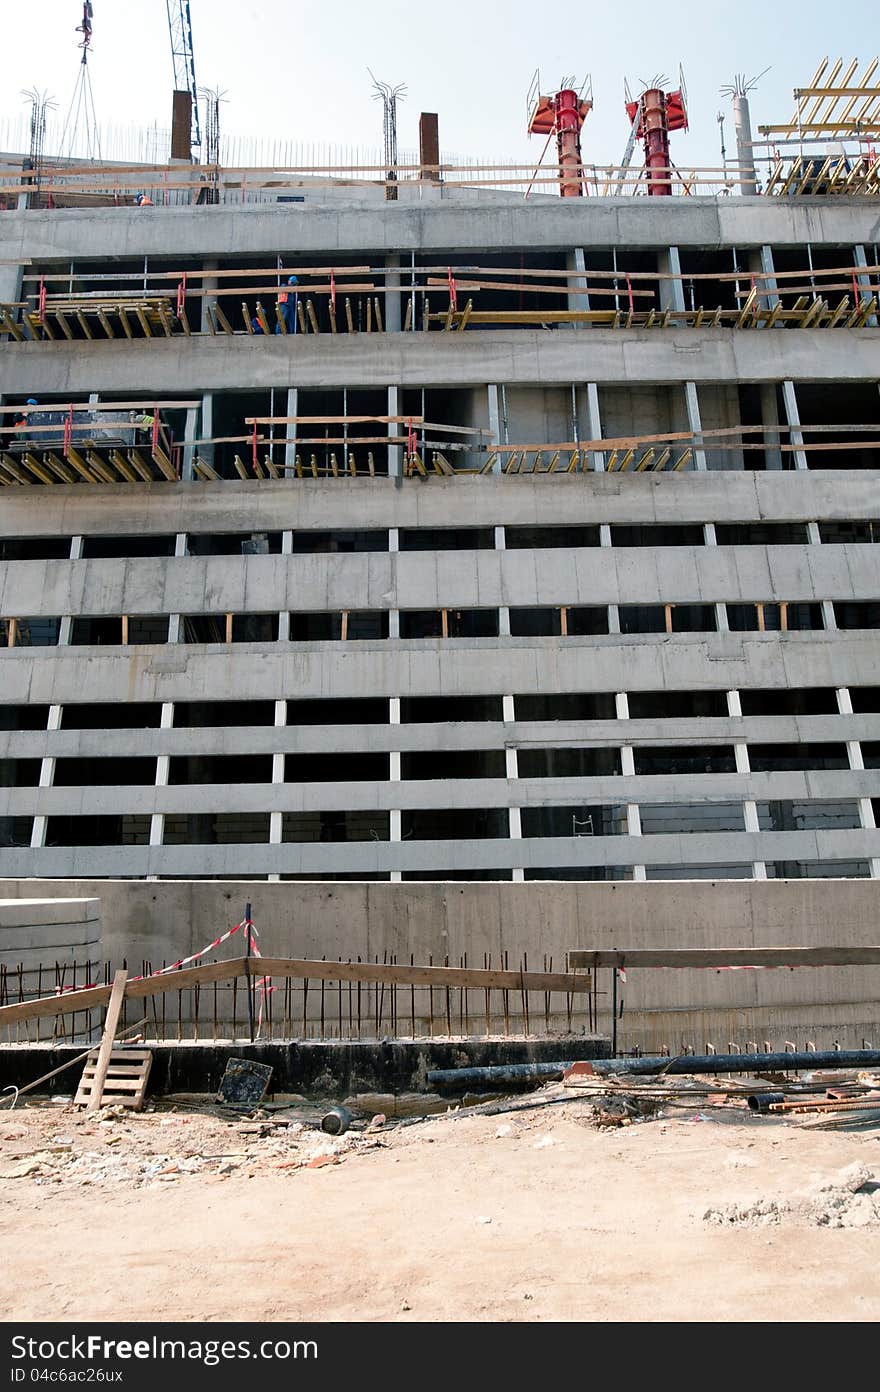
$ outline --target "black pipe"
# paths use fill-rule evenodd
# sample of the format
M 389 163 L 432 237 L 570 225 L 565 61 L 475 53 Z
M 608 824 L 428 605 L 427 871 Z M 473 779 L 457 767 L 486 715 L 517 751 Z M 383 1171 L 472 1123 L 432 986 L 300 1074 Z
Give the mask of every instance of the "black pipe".
M 602 1059 L 592 1060 L 590 1064 L 597 1075 L 615 1074 L 656 1075 L 759 1073 L 816 1069 L 880 1068 L 880 1050 L 825 1051 L 687 1056 L 672 1058 L 665 1056 Z M 555 1062 L 427 1071 L 427 1083 L 441 1087 L 468 1088 L 480 1083 L 497 1084 L 551 1081 L 561 1079 L 571 1062 Z
M 763 1092 L 750 1094 L 747 1099 L 749 1109 L 759 1114 L 768 1114 L 771 1105 L 784 1100 L 785 1096 L 783 1092 L 777 1091 L 775 1092 Z

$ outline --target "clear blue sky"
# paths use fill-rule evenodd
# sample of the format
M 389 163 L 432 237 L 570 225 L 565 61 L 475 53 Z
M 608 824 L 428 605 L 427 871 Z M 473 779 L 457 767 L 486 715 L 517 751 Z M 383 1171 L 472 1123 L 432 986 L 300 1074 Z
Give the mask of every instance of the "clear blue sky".
M 880 37 L 876 5 L 868 0 L 851 0 L 841 9 L 818 0 L 740 0 L 736 5 L 700 0 L 622 0 L 616 4 L 563 0 L 541 6 L 529 0 L 449 0 L 428 6 L 413 0 L 342 0 L 321 4 L 299 0 L 191 0 L 197 80 L 202 85 L 227 89 L 222 115 L 225 131 L 315 144 L 380 145 L 381 109 L 371 98 L 368 64 L 382 80 L 409 87 L 398 114 L 401 148 L 416 148 L 419 111 L 438 111 L 442 149 L 459 154 L 536 161 L 542 141 L 525 137 L 525 96 L 536 66 L 547 90 L 563 75 L 592 73 L 595 107 L 583 135 L 584 159 L 596 163 L 618 163 L 629 132 L 623 109 L 623 84 L 665 73 L 677 86 L 678 64 L 683 63 L 690 101 L 691 131 L 675 140 L 673 155 L 680 167 L 719 163 L 718 111 L 730 112 L 718 90 L 741 71 L 751 76 L 772 65 L 752 97 L 753 124 L 787 120 L 793 109 L 792 88 L 808 82 L 822 56 L 870 59 Z M 165 0 L 94 0 L 94 35 L 90 68 L 98 120 L 118 125 L 169 126 L 172 78 Z M 80 0 L 2 0 L 6 81 L 0 100 L 0 125 L 25 111 L 19 88 L 36 87 L 54 94 L 62 117 L 70 102 L 78 72 Z M 729 156 L 733 147 L 732 120 L 725 127 Z

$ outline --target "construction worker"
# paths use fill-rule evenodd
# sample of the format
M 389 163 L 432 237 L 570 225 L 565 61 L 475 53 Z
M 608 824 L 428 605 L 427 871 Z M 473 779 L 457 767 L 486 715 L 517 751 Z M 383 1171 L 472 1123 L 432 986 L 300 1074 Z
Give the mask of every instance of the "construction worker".
M 280 290 L 276 303 L 277 310 L 284 322 L 288 333 L 296 333 L 296 292 L 291 293 L 288 288 Z M 298 286 L 298 278 L 295 274 L 288 277 L 287 286 Z M 282 331 L 280 323 L 276 323 L 275 333 L 279 335 Z
M 138 192 L 135 197 L 135 204 L 140 207 L 149 206 L 155 206 L 152 199 L 144 192 Z
M 17 439 L 22 439 L 25 435 L 28 423 L 29 411 L 23 408 L 19 408 L 19 410 L 14 417 L 10 434 L 10 443 Z M 38 403 L 37 399 L 33 398 L 27 398 L 26 407 L 36 407 Z

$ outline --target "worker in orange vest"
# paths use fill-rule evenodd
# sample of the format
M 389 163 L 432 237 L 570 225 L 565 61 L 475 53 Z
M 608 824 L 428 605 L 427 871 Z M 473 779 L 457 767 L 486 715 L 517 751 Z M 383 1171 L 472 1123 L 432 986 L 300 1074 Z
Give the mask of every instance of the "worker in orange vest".
M 141 192 L 136 195 L 135 200 L 136 205 L 140 207 L 147 206 L 154 206 L 153 200 L 144 192 Z
M 287 287 L 279 291 L 276 303 L 278 312 L 283 319 L 288 333 L 296 333 L 296 291 L 291 292 Z M 299 285 L 297 275 L 291 275 L 288 279 L 287 286 L 290 287 Z M 281 325 L 276 322 L 275 331 L 276 335 L 281 333 Z

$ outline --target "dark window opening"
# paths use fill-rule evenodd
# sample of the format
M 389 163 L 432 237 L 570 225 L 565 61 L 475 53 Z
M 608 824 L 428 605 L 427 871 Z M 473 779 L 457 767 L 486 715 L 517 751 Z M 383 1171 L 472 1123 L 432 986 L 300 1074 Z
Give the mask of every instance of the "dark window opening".
M 0 705 L 0 730 L 11 731 L 45 730 L 47 726 L 49 707 L 45 705 Z
M 519 749 L 518 754 L 518 774 L 520 778 L 585 777 L 619 775 L 621 771 L 620 752 L 617 748 L 558 748 L 554 749 Z
M 374 810 L 362 811 L 290 812 L 282 814 L 282 841 L 300 843 L 323 842 L 360 842 L 372 840 L 385 842 L 389 840 L 390 813 Z
M 549 721 L 566 720 L 577 721 L 611 719 L 616 718 L 616 705 L 614 695 L 609 693 L 557 693 L 534 695 L 514 695 L 514 711 L 516 721 Z
M 699 803 L 643 803 L 639 806 L 642 835 L 667 835 L 725 833 L 741 832 L 745 830 L 744 815 L 742 803 L 728 803 L 706 800 Z
M 504 750 L 456 750 L 448 749 L 438 752 L 429 751 L 405 752 L 401 754 L 401 778 L 407 780 L 463 779 L 504 778 L 506 774 Z
M 512 870 L 500 868 L 498 869 L 470 870 L 465 871 L 461 870 L 403 871 L 401 877 L 403 882 L 487 882 L 510 881 L 512 877 Z
M 523 808 L 521 812 L 522 837 L 527 838 L 557 838 L 568 837 L 627 835 L 626 806 L 579 805 L 575 806 Z
M 858 602 L 852 601 L 842 602 L 838 601 L 833 604 L 836 622 L 839 629 L 877 629 L 880 624 L 880 601 L 870 601 Z
M 788 799 L 756 803 L 760 830 L 773 832 L 813 830 L 846 830 L 859 829 L 861 825 L 858 803 L 854 801 L 821 801 L 795 802 Z
M 607 634 L 609 630 L 608 621 L 608 610 L 606 606 L 580 606 L 567 608 L 567 628 L 568 636 L 586 636 Z
M 211 845 L 264 844 L 269 842 L 270 814 L 261 812 L 244 813 L 166 814 L 164 818 L 163 845 Z
M 60 630 L 60 617 L 39 617 L 37 618 L 16 618 L 0 619 L 0 648 L 10 646 L 31 647 L 54 646 L 58 645 Z
M 558 636 L 562 633 L 562 611 L 557 608 L 516 608 L 509 611 L 511 637 L 535 637 Z
M 342 617 L 340 613 L 322 612 L 291 612 L 289 630 L 291 641 L 313 642 L 330 641 L 340 641 L 342 634 Z
M 632 868 L 625 866 L 577 866 L 569 867 L 525 868 L 523 878 L 527 881 L 583 881 L 587 882 L 620 881 L 632 879 Z
M 864 713 L 873 713 L 880 712 L 880 687 L 873 686 L 871 687 L 850 687 L 849 691 L 853 712 L 857 714 Z M 836 701 L 832 709 L 837 710 Z
M 60 787 L 154 786 L 156 773 L 156 758 L 147 757 L 115 758 L 63 757 L 56 760 L 53 785 Z
M 401 699 L 401 723 L 442 723 L 501 721 L 503 717 L 503 702 L 501 696 L 426 696 L 422 697 L 405 697 Z
M 629 718 L 634 719 L 669 719 L 726 717 L 728 713 L 726 693 L 722 691 L 695 692 L 691 691 L 658 691 L 652 692 L 630 692 L 628 696 Z
M 215 756 L 171 756 L 169 763 L 169 783 L 175 785 L 207 784 L 212 783 L 223 784 L 244 783 L 263 784 L 272 782 L 273 755 L 219 755 Z
M 190 556 L 203 557 L 211 557 L 250 554 L 280 554 L 282 535 L 281 531 L 250 533 L 189 533 L 186 539 L 187 551 Z
M 865 769 L 875 769 L 880 768 L 880 742 L 874 741 L 862 741 L 861 746 L 862 756 Z
M 509 526 L 505 528 L 505 540 L 507 549 L 537 549 L 566 548 L 573 549 L 600 546 L 600 529 L 597 525 L 559 526 L 536 526 Z
M 127 642 L 132 645 L 165 644 L 168 640 L 168 629 L 169 623 L 168 616 L 128 616 L 127 621 Z
M 149 844 L 151 817 L 147 815 L 98 815 L 50 816 L 47 821 L 45 846 L 95 847 L 100 846 L 145 846 Z
M 402 838 L 406 840 L 462 840 L 507 838 L 509 831 L 509 819 L 507 808 L 463 808 L 459 809 L 447 809 L 403 810 L 401 814 Z M 434 878 L 446 879 L 446 871 L 435 873 Z
M 285 756 L 285 781 L 290 783 L 325 782 L 365 782 L 384 781 L 389 778 L 389 755 L 385 753 L 321 753 L 317 754 L 289 754 Z
M 659 605 L 653 606 L 620 606 L 618 612 L 621 633 L 627 635 L 636 634 L 667 633 L 666 613 L 665 606 Z
M 826 544 L 868 543 L 880 542 L 880 520 L 843 520 L 839 521 L 818 522 L 821 541 Z
M 765 772 L 844 769 L 849 768 L 845 745 L 836 743 L 813 743 L 809 745 L 789 744 L 749 744 L 748 749 L 749 763 L 752 772 Z
M 33 818 L 20 816 L 0 816 L 0 847 L 7 848 L 29 848 L 31 842 L 33 826 Z
M 699 880 L 703 881 L 726 880 L 748 880 L 752 878 L 753 873 L 751 864 L 739 864 L 737 865 L 664 865 L 646 866 L 646 877 L 647 881 L 668 880 Z
M 435 528 L 401 529 L 399 533 L 399 548 L 400 552 L 490 549 L 494 548 L 494 528 L 490 527 Z
M 181 625 L 181 640 L 185 643 L 204 644 L 260 642 L 275 642 L 278 636 L 278 613 L 256 613 L 255 614 L 183 615 Z
M 758 523 L 715 523 L 716 542 L 720 546 L 807 544 L 808 538 L 806 522 L 760 522 Z
M 255 701 L 223 701 L 179 702 L 174 705 L 173 722 L 175 728 L 189 728 L 247 726 L 273 726 L 275 717 L 275 702 L 270 700 Z
M 766 867 L 768 878 L 792 879 L 813 878 L 869 878 L 870 868 L 867 861 L 840 861 L 816 861 L 812 862 L 792 861 L 780 861 L 767 863 Z
M 824 628 L 821 604 L 800 602 L 782 602 L 780 603 L 730 604 L 726 605 L 729 629 L 733 632 L 781 632 L 818 630 Z
M 446 638 L 477 638 L 498 636 L 498 611 L 494 609 L 446 609 L 442 610 L 401 610 L 400 615 L 400 638 L 405 639 Z
M 838 710 L 835 690 L 828 688 L 809 688 L 805 689 L 770 689 L 756 690 L 742 689 L 739 694 L 742 716 L 772 716 L 837 714 Z
M 318 554 L 334 552 L 380 552 L 388 550 L 388 530 L 341 531 L 294 531 L 293 536 L 293 554 Z
M 122 619 L 119 615 L 105 617 L 73 617 L 70 641 L 72 645 L 103 645 L 117 646 L 122 644 L 123 639 L 122 628 Z
M 613 524 L 610 529 L 612 546 L 620 547 L 704 546 L 704 533 L 702 524 L 692 524 L 647 524 L 643 525 Z
M 0 787 L 14 788 L 19 787 L 38 787 L 41 768 L 41 759 L 37 758 L 8 759 L 0 757 Z
M 92 730 L 99 729 L 128 729 L 159 728 L 161 721 L 161 707 L 160 703 L 132 702 L 102 703 L 66 703 L 62 708 L 61 728 L 68 729 Z
M 708 773 L 731 773 L 736 771 L 734 748 L 727 746 L 680 746 L 676 747 L 638 747 L 633 750 L 635 774 L 648 776 L 663 775 L 684 775 Z
M 288 699 L 287 704 L 287 725 L 337 725 L 382 724 L 387 723 L 389 718 L 388 700 L 384 698 L 339 698 L 324 700 Z
M 0 561 L 49 560 L 65 560 L 69 558 L 70 550 L 70 537 L 25 537 L 0 538 Z
M 87 536 L 83 538 L 82 551 L 82 559 L 154 557 L 170 557 L 174 555 L 175 547 L 175 535 L 158 535 L 142 534 L 133 536 Z

